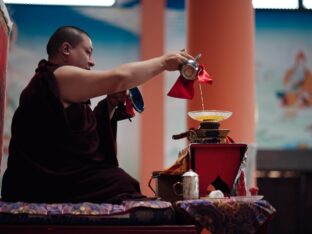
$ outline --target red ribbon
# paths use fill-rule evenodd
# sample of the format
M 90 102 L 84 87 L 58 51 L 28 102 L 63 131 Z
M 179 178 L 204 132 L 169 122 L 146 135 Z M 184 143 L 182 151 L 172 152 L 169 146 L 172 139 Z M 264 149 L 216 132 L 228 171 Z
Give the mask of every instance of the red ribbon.
M 192 99 L 194 96 L 194 81 L 196 80 L 189 80 L 185 79 L 181 74 L 178 78 L 178 79 L 167 95 L 172 97 L 188 99 Z M 207 73 L 202 65 L 199 65 L 199 70 L 197 74 L 198 81 L 201 83 L 207 83 L 212 84 L 213 81 L 209 74 Z
M 125 99 L 126 108 L 126 112 L 131 116 L 129 117 L 134 117 L 135 115 L 135 113 L 130 99 L 128 95 L 127 95 Z

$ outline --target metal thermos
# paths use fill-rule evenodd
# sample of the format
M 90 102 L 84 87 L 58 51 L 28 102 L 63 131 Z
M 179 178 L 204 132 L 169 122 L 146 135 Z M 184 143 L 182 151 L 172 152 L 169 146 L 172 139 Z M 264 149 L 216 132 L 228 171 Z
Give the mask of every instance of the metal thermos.
M 177 186 L 182 186 L 183 190 L 182 195 L 184 200 L 188 200 L 197 199 L 199 198 L 199 178 L 197 173 L 195 173 L 191 168 L 189 171 L 185 172 L 182 176 L 182 183 L 178 182 L 173 185 L 174 186 L 174 190 L 177 194 Z M 176 195 L 180 195 L 182 194 L 178 194 Z

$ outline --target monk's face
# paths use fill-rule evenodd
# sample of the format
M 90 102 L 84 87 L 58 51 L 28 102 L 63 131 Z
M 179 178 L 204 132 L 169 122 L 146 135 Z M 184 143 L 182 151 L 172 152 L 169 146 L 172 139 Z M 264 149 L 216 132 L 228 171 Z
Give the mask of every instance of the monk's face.
M 95 64 L 93 58 L 93 51 L 92 42 L 90 38 L 86 35 L 82 34 L 83 39 L 76 47 L 72 48 L 70 53 L 68 57 L 68 61 L 69 65 L 76 66 L 85 69 L 90 70 Z

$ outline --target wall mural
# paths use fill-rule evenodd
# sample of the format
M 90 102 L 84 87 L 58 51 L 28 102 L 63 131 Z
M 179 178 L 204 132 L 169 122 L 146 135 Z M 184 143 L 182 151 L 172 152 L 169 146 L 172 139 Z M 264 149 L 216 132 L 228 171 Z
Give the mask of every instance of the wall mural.
M 257 133 L 257 144 L 260 149 L 287 149 L 308 148 L 312 148 L 312 47 L 311 43 L 312 39 L 312 11 L 285 11 L 265 10 L 256 12 L 256 82 L 256 88 L 258 112 Z

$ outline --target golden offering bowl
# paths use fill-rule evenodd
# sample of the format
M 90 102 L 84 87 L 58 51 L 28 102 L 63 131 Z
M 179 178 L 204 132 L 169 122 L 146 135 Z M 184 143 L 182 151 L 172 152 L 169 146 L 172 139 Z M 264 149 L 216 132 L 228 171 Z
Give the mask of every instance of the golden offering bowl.
M 188 112 L 188 115 L 193 119 L 201 122 L 205 121 L 210 122 L 219 122 L 229 118 L 232 114 L 233 113 L 229 111 L 213 110 L 203 110 L 199 111 L 194 111 Z

